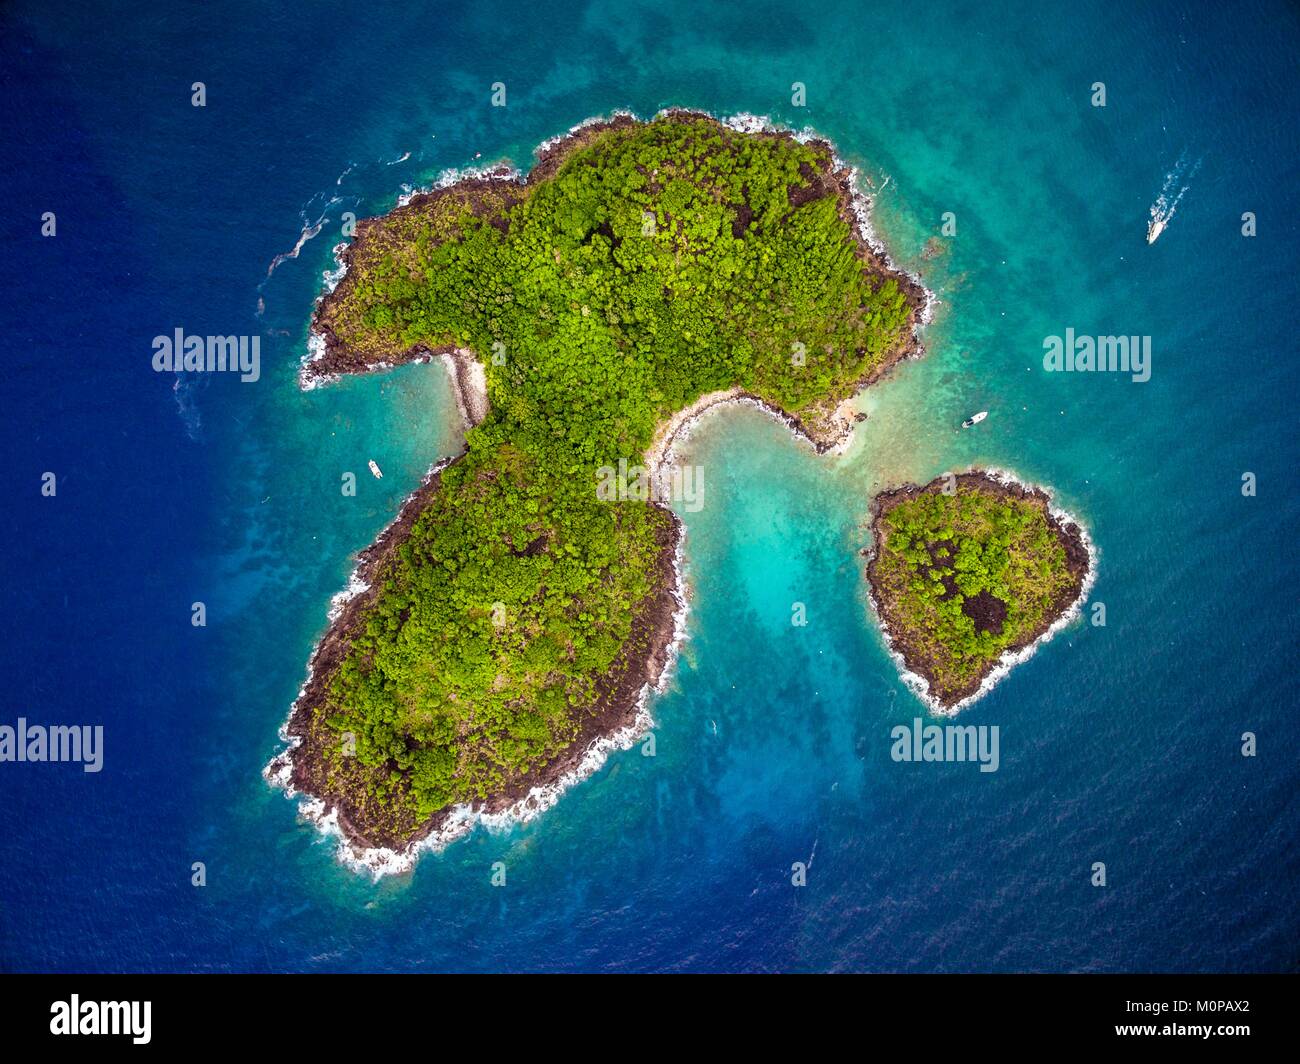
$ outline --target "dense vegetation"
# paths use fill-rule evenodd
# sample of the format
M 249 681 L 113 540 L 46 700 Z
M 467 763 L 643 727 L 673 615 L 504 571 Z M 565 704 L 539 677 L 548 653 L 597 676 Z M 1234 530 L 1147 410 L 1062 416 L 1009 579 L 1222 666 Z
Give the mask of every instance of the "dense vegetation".
M 1030 644 L 1079 593 L 1085 560 L 1077 530 L 1061 528 L 1049 515 L 1042 493 L 1024 493 L 972 474 L 946 481 L 952 493 L 945 493 L 942 479 L 921 492 L 884 497 L 877 520 L 877 550 L 870 569 L 873 589 L 893 639 L 911 669 L 931 681 L 931 694 L 946 704 L 972 693 L 1001 653 Z
M 825 145 L 802 145 L 788 136 L 741 134 L 703 117 L 677 115 L 592 133 L 541 181 L 459 189 L 403 208 L 359 231 L 348 275 L 321 312 L 339 344 L 374 361 L 416 348 L 466 347 L 486 364 L 491 414 L 467 436 L 467 454 L 444 473 L 438 490 L 383 574 L 382 591 L 312 714 L 311 736 L 328 764 L 332 791 L 347 793 L 355 819 L 411 824 L 453 803 L 500 794 L 551 761 L 580 735 L 615 672 L 639 665 L 626 644 L 654 588 L 673 516 L 653 503 L 598 500 L 595 470 L 623 458 L 638 463 L 659 421 L 706 392 L 738 385 L 817 426 L 828 410 L 907 346 L 914 309 L 896 280 L 863 259 L 845 216 Z M 335 740 L 346 732 L 355 736 L 355 757 L 345 761 Z

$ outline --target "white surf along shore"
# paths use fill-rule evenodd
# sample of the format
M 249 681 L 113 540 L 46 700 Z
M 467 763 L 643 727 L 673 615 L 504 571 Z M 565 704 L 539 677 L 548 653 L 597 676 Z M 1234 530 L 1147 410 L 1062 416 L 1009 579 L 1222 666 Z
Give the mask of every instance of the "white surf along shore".
M 463 805 L 453 808 L 444 827 L 402 849 L 360 847 L 348 839 L 339 824 L 338 812 L 321 799 L 301 794 L 291 785 L 294 752 L 302 740 L 288 736 L 288 724 L 312 677 L 311 666 L 278 736 L 285 746 L 262 770 L 266 782 L 299 800 L 299 815 L 327 837 L 337 838 L 337 857 L 344 865 L 375 878 L 411 871 L 424 851 L 439 851 L 480 824 L 496 832 L 534 819 L 557 804 L 564 792 L 598 772 L 613 752 L 631 748 L 655 725 L 649 709 L 651 695 L 667 690 L 686 638 L 689 603 L 686 578 L 684 522 L 674 514 L 679 534 L 673 562 L 673 632 L 662 670 L 640 690 L 632 724 L 591 742 L 574 768 L 552 784 L 533 788 L 524 798 L 496 814 Z M 728 405 L 744 403 L 764 411 L 821 454 L 840 454 L 849 446 L 855 426 L 854 403 L 868 383 L 837 405 L 823 439 L 813 439 L 795 419 L 776 407 L 737 388 L 706 394 L 661 424 L 644 458 L 652 483 L 672 469 L 676 448 L 705 414 Z M 890 270 L 907 276 L 924 292 L 924 303 L 914 334 L 914 359 L 923 356 L 920 331 L 932 321 L 938 299 L 915 272 L 904 269 L 894 260 L 871 226 L 872 200 L 862 192 L 859 170 L 846 165 L 831 143 L 833 171 L 848 170 L 856 234 Z M 484 366 L 466 349 L 446 353 L 429 352 L 406 361 L 443 361 L 449 372 L 458 410 L 467 429 L 479 423 L 489 411 Z M 417 195 L 473 178 L 522 182 L 527 175 L 511 166 L 497 165 L 443 171 L 432 186 L 404 187 L 396 206 L 404 206 Z M 771 123 L 767 117 L 744 113 L 717 120 L 740 132 L 790 132 L 797 140 L 831 142 L 810 129 L 798 131 Z M 338 375 L 314 374 L 309 367 L 326 354 L 325 338 L 311 330 L 300 369 L 298 386 L 307 391 L 340 379 Z M 327 620 L 332 625 L 348 601 L 369 589 L 357 565 L 345 588 L 332 597 Z M 605 116 L 593 116 L 572 127 L 566 134 L 543 141 L 534 151 L 538 156 L 590 127 L 622 116 L 639 117 L 630 111 L 616 110 Z M 335 268 L 325 272 L 317 304 L 343 280 L 347 267 L 341 256 L 346 244 L 334 245 Z M 425 476 L 420 488 L 455 459 L 456 455 L 436 463 Z M 382 540 L 420 489 L 408 495 L 397 515 L 375 541 Z M 393 367 L 382 362 L 369 368 L 374 372 Z
M 983 472 L 1000 483 L 1043 493 L 1048 499 L 1048 511 L 1061 525 L 1077 527 L 1088 555 L 1088 567 L 1078 596 L 1051 626 L 1029 645 L 1019 650 L 1004 652 L 975 692 L 950 706 L 945 706 L 930 694 L 930 685 L 926 679 L 908 669 L 901 653 L 895 648 L 891 633 L 868 585 L 868 597 L 887 651 L 897 666 L 902 681 L 924 704 L 934 716 L 954 716 L 983 698 L 1017 666 L 1027 661 L 1059 632 L 1075 623 L 1079 619 L 1097 578 L 1099 553 L 1086 525 L 1073 514 L 1054 505 L 1055 492 L 1051 488 L 1022 480 L 1010 471 L 994 467 L 984 467 Z M 876 546 L 873 541 L 870 548 L 874 552 Z M 961 472 L 976 472 L 973 468 Z

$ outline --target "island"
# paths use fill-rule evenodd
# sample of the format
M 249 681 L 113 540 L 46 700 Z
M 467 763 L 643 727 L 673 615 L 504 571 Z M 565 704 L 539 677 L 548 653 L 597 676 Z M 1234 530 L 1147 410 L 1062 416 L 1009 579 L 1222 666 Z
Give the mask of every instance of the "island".
M 1077 522 L 1052 507 L 1048 493 L 1002 473 L 974 470 L 940 477 L 922 487 L 911 484 L 883 492 L 872 499 L 867 575 L 870 595 L 890 649 L 901 659 L 906 675 L 937 712 L 954 712 L 990 686 L 1009 665 L 1066 621 L 1085 596 L 1093 572 L 1092 553 L 1086 534 Z
M 337 603 L 282 735 L 290 745 L 268 766 L 267 777 L 311 801 L 316 818 L 338 829 L 352 854 L 400 852 L 476 817 L 515 809 L 581 769 L 594 747 L 631 728 L 671 658 L 683 598 L 677 563 L 681 524 L 663 500 L 600 493 L 601 469 L 661 465 L 678 431 L 706 406 L 728 401 L 758 402 L 824 451 L 846 440 L 856 420 L 846 401 L 921 348 L 915 332 L 927 301 L 920 283 L 892 266 L 866 227 L 866 205 L 829 143 L 772 129 L 738 128 L 702 114 L 672 110 L 645 122 L 626 115 L 582 126 L 543 147 L 527 177 L 500 170 L 479 173 L 410 198 L 387 215 L 358 222 L 353 242 L 339 252 L 343 275 L 313 313 L 313 354 L 301 369 L 304 388 L 343 375 L 442 357 L 448 364 L 467 426 L 464 453 L 436 468 L 361 559 L 348 594 Z

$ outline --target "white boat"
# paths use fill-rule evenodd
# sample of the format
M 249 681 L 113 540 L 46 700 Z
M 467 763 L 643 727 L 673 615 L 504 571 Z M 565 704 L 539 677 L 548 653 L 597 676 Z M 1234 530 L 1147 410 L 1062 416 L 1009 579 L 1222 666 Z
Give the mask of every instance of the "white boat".
M 970 428 L 986 419 L 988 415 L 988 411 L 980 411 L 963 421 L 962 428 Z
M 1148 223 L 1147 244 L 1153 244 L 1166 228 L 1167 222 L 1167 218 L 1156 214 Z
M 372 458 L 368 463 L 371 473 L 378 479 L 382 479 L 383 475 L 377 463 Z

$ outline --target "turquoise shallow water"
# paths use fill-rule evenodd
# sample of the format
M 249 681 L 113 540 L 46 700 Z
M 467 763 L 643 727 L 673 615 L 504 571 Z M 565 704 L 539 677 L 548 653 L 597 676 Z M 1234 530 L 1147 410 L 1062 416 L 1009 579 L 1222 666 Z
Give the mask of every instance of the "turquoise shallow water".
M 1141 5 L 1120 15 L 1095 4 L 990 14 L 975 4 L 829 6 L 440 5 L 402 24 L 366 6 L 335 2 L 313 14 L 129 10 L 109 34 L 88 11 L 66 23 L 20 5 L 4 47 L 23 106 L 6 120 L 29 171 L 10 175 L 27 218 L 54 194 L 68 197 L 67 244 L 5 267 L 13 289 L 88 353 L 93 371 L 73 372 L 47 321 L 24 315 L 14 468 L 70 467 L 81 484 L 58 518 L 25 504 L 14 517 L 13 610 L 30 618 L 7 647 L 15 710 L 95 705 L 115 743 L 100 781 L 0 776 L 15 822 L 0 873 L 7 968 L 771 970 L 1277 970 L 1297 963 L 1294 490 L 1297 18 L 1282 6 Z M 374 214 L 444 169 L 507 158 L 526 166 L 533 146 L 591 115 L 672 105 L 757 114 L 826 134 L 879 190 L 875 228 L 943 301 L 925 337 L 929 353 L 862 398 L 868 417 L 845 456 L 820 458 L 754 409 L 728 408 L 704 420 L 680 453 L 705 470 L 706 506 L 686 518 L 690 635 L 669 691 L 653 700 L 657 757 L 623 752 L 538 820 L 499 834 L 483 830 L 379 884 L 354 874 L 259 776 L 352 560 L 459 435 L 443 369 L 419 365 L 302 394 L 294 381 L 308 318 L 345 211 Z M 866 612 L 860 551 L 869 496 L 884 485 L 990 463 L 1051 487 L 1096 539 L 1107 626 L 1069 628 L 963 716 L 1001 729 L 1001 768 L 891 762 L 889 728 L 919 715 Z M 258 331 L 264 340 L 261 382 L 187 381 L 182 404 L 148 368 L 149 338 L 180 323 L 191 332 Z M 1042 341 L 1065 331 L 1151 335 L 1152 379 L 1042 372 Z M 1183 153 L 1200 164 L 1168 233 L 1145 245 L 1146 212 Z M 267 265 L 323 216 L 322 233 L 267 278 Z M 950 210 L 958 229 L 935 258 L 920 254 Z M 210 627 L 198 634 L 185 623 L 192 599 L 209 603 Z M 202 75 L 210 106 L 189 109 L 184 88 Z M 495 80 L 508 84 L 508 107 L 486 106 Z M 1259 757 L 1239 756 L 1244 730 L 1260 736 Z M 1110 886 L 1089 886 L 1092 862 L 1107 862 Z M 194 860 L 207 863 L 208 887 L 188 885 Z M 1259 236 L 1240 236 L 1244 210 L 1258 213 Z M 488 885 L 493 861 L 508 864 L 506 888 Z M 991 417 L 970 433 L 955 427 L 979 408 Z M 789 106 L 792 82 L 806 83 L 808 107 Z M 344 471 L 358 474 L 357 498 L 337 490 Z M 794 861 L 808 864 L 808 886 L 790 886 Z M 1240 495 L 1242 472 L 1258 475 L 1257 497 Z M 1088 105 L 1097 80 L 1107 83 L 1107 107 Z

